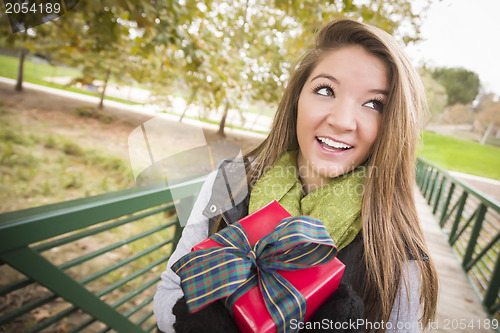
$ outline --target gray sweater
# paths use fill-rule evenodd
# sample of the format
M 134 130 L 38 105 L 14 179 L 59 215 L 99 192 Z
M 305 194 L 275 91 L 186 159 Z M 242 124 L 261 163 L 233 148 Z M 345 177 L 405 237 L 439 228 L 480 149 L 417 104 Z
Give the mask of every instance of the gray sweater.
M 207 207 L 214 207 L 211 203 L 212 191 L 217 175 L 217 170 L 209 174 L 194 205 L 193 209 L 186 225 L 183 231 L 182 236 L 175 250 L 169 259 L 166 270 L 161 275 L 161 281 L 158 285 L 157 291 L 154 297 L 154 312 L 159 329 L 166 333 L 174 332 L 173 325 L 175 321 L 175 317 L 172 313 L 172 309 L 178 300 L 183 296 L 183 292 L 180 286 L 180 279 L 170 268 L 173 264 L 183 256 L 191 251 L 192 247 L 208 237 L 209 223 L 209 217 L 206 217 Z M 397 297 L 391 314 L 390 321 L 382 324 L 387 328 L 386 332 L 418 332 L 418 312 L 420 304 L 419 299 L 419 276 L 418 267 L 414 260 L 410 260 L 407 265 L 408 279 L 409 288 L 407 289 L 403 278 L 401 281 Z M 382 323 L 368 323 L 369 327 L 375 328 Z

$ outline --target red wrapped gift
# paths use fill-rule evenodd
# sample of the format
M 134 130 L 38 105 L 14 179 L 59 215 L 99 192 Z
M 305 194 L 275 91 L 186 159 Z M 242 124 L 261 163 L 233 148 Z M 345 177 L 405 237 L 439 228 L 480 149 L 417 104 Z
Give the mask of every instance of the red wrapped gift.
M 345 266 L 339 259 L 335 258 L 328 263 L 308 268 L 291 271 L 278 271 L 281 275 L 291 283 L 305 297 L 307 304 L 307 308 L 304 321 L 308 321 L 321 304 L 335 292 L 340 282 Z M 276 326 L 264 302 L 261 290 L 255 286 L 239 298 L 235 303 L 232 309 L 235 320 L 242 332 L 276 332 Z M 274 201 L 239 221 L 248 235 L 249 244 L 253 245 L 260 239 L 273 231 L 277 224 L 291 215 L 276 201 Z M 194 247 L 192 251 L 222 246 L 211 239 L 207 239 Z

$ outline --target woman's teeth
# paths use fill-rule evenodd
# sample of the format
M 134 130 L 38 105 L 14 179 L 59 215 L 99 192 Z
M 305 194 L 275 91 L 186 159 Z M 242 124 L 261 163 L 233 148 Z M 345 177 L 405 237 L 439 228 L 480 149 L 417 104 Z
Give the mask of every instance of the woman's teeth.
M 352 146 L 342 143 L 338 142 L 328 138 L 322 137 L 317 137 L 317 140 L 323 143 L 327 146 L 331 148 L 340 149 L 347 149 L 352 148 Z

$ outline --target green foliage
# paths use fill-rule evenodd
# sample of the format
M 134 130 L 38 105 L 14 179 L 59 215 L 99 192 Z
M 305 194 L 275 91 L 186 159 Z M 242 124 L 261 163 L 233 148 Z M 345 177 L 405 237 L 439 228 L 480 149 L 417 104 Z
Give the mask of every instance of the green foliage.
M 8 127 L 2 127 L 4 128 L 0 128 L 0 140 L 15 144 L 18 144 L 26 146 L 32 146 L 35 142 L 36 139 L 31 135 L 24 134 L 21 132 L 19 132 L 12 128 Z
M 127 162 L 122 159 L 113 156 L 109 156 L 100 151 L 92 150 L 87 150 L 85 153 L 85 160 L 86 164 L 106 170 L 115 172 L 119 174 L 121 173 L 126 174 L 128 173 L 129 166 Z
M 17 166 L 34 168 L 38 166 L 40 161 L 39 158 L 35 157 L 30 150 L 23 147 L 19 148 L 14 144 L 10 142 L 5 143 L 3 140 L 5 140 L 4 138 L 0 138 L 2 143 L 1 148 L 2 154 L 0 158 L 1 164 L 5 166 Z M 23 174 L 22 177 L 23 179 L 27 180 L 31 178 Z
M 62 145 L 62 149 L 65 154 L 69 155 L 78 156 L 82 156 L 84 153 L 83 149 L 76 143 L 74 142 L 65 140 Z
M 500 164 L 500 148 L 481 144 L 474 142 L 447 136 L 441 135 L 431 132 L 424 132 L 423 138 L 423 142 L 419 147 L 418 153 L 429 160 L 446 169 L 452 171 L 456 171 L 500 180 L 500 170 L 498 167 Z
M 96 119 L 104 123 L 111 123 L 114 121 L 114 117 L 99 111 L 95 107 L 89 106 L 80 106 L 75 109 L 75 113 L 80 117 L 87 118 L 91 118 Z
M 431 1 L 423 1 L 421 4 L 423 9 L 421 13 L 415 13 L 412 7 L 412 1 L 406 0 L 380 0 L 364 1 L 346 0 L 340 1 L 330 0 L 319 2 L 313 0 L 299 1 L 274 0 L 275 6 L 284 11 L 290 16 L 295 18 L 301 23 L 303 33 L 298 40 L 309 40 L 313 33 L 323 24 L 335 18 L 348 18 L 359 19 L 365 22 L 378 27 L 397 37 L 405 43 L 414 42 L 420 40 L 420 33 L 421 15 L 424 15 L 430 5 Z M 405 25 L 405 29 L 399 29 L 401 25 Z
M 12 33 L 5 15 L 0 17 L 0 44 L 7 45 L 14 50 L 25 49 L 34 52 L 43 53 L 51 62 L 68 64 L 73 66 L 82 68 L 83 78 L 92 80 L 98 78 L 113 76 L 119 80 L 137 76 L 135 72 L 142 72 L 141 68 L 145 67 L 151 70 L 158 70 L 148 66 L 147 58 L 156 58 L 158 50 L 156 46 L 170 45 L 181 42 L 186 36 L 179 36 L 177 27 L 183 24 L 189 18 L 195 16 L 198 11 L 195 2 L 181 6 L 174 1 L 162 0 L 152 3 L 145 1 L 140 2 L 117 0 L 110 0 L 105 3 L 95 0 L 80 1 L 78 5 L 69 12 L 58 19 L 31 29 L 29 34 L 25 33 Z
M 480 81 L 477 74 L 464 68 L 435 68 L 432 73 L 432 77 L 445 87 L 448 97 L 447 105 L 464 104 L 471 103 L 475 99 L 479 92 L 480 86 Z
M 45 138 L 44 147 L 50 149 L 55 149 L 57 147 L 57 143 L 56 139 L 53 135 L 49 135 Z
M 273 106 L 278 102 L 294 64 L 305 51 L 308 46 L 304 41 L 312 40 L 312 34 L 324 23 L 334 18 L 347 17 L 362 20 L 380 27 L 391 33 L 397 33 L 399 27 L 402 22 L 409 23 L 410 28 L 405 30 L 405 35 L 399 34 L 400 39 L 406 42 L 418 40 L 418 16 L 412 12 L 411 2 L 406 0 L 390 1 L 372 1 L 362 4 L 356 1 L 328 1 L 320 3 L 313 1 L 304 1 L 298 2 L 276 0 L 270 3 L 264 0 L 252 2 L 232 2 L 230 6 L 226 1 L 213 1 L 205 7 L 205 16 L 192 20 L 190 25 L 181 28 L 189 33 L 191 39 L 184 43 L 181 50 L 175 52 L 173 62 L 180 65 L 173 69 L 183 78 L 182 83 L 192 90 L 186 102 L 200 104 L 211 110 L 226 110 L 228 106 L 242 111 L 246 105 L 250 105 L 255 101 L 261 101 Z

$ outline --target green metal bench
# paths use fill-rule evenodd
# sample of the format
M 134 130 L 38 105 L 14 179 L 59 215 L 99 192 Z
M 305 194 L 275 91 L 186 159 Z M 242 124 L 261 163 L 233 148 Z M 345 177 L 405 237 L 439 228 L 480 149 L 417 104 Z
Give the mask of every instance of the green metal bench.
M 448 236 L 448 242 L 460 259 L 463 269 L 467 273 L 470 282 L 478 294 L 484 308 L 490 317 L 500 319 L 500 228 L 500 208 L 498 203 L 451 175 L 445 170 L 423 158 L 419 157 L 417 161 L 417 183 L 428 204 L 433 208 L 433 214 L 437 216 L 440 226 Z
M 181 234 L 172 199 L 171 190 L 175 188 L 177 209 L 191 209 L 195 195 L 199 192 L 203 179 L 198 179 L 170 187 L 141 187 L 35 208 L 0 214 L 0 331 L 13 332 L 37 332 L 42 330 L 76 332 L 83 330 L 93 332 L 105 332 L 111 330 L 118 332 L 149 332 L 157 329 L 152 310 L 153 295 L 162 271 Z M 90 243 L 98 245 L 98 250 L 86 246 Z M 38 297 L 27 297 L 34 293 Z

